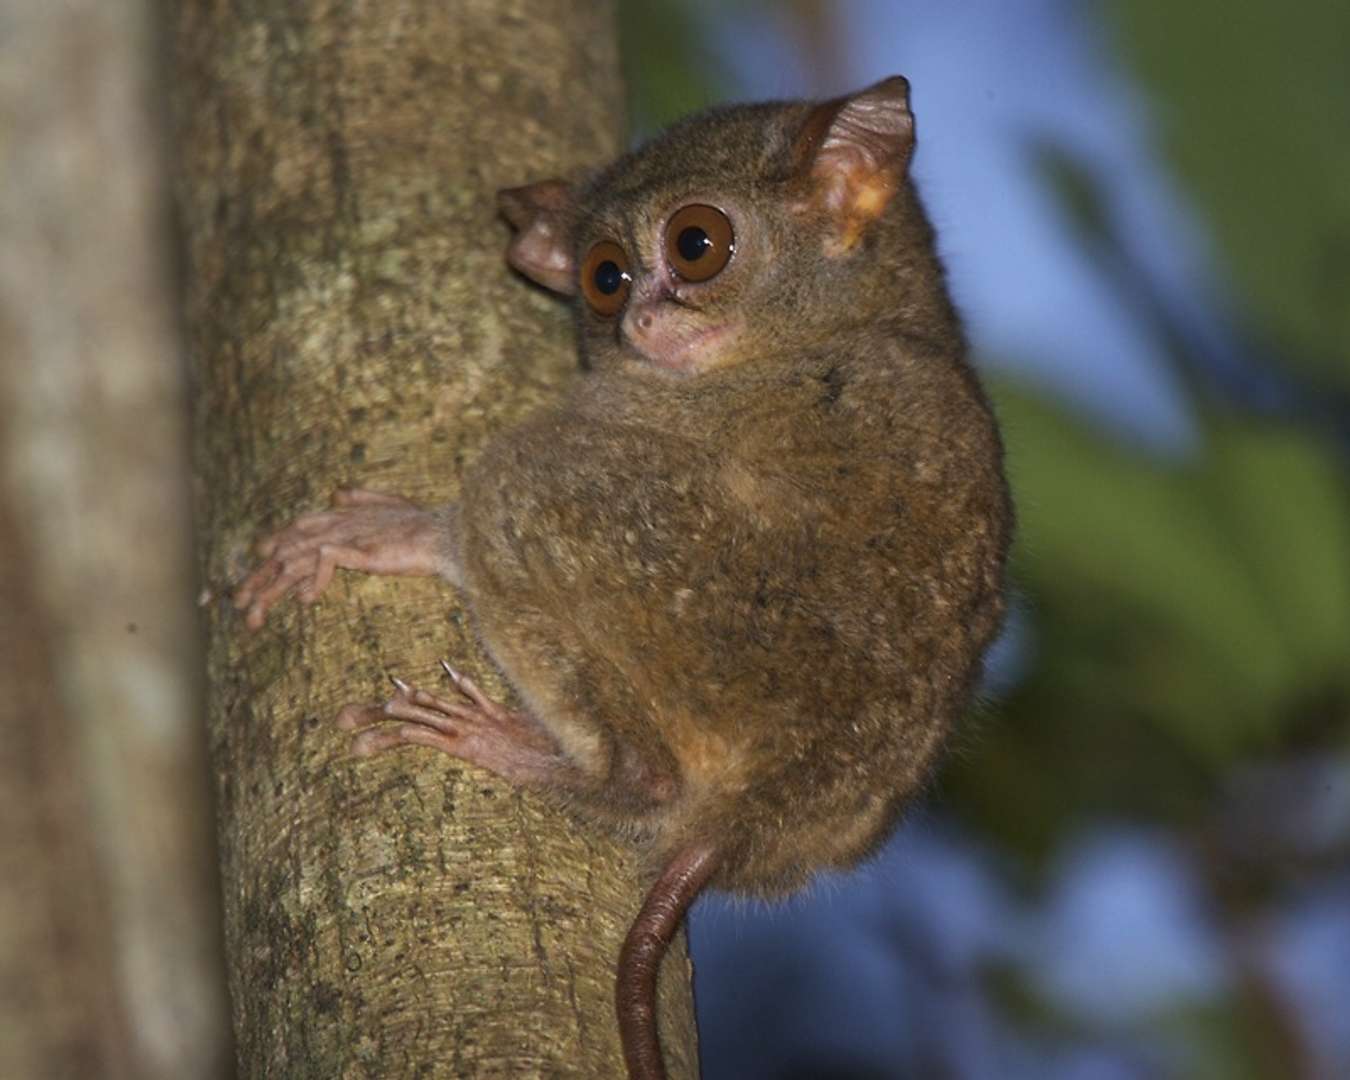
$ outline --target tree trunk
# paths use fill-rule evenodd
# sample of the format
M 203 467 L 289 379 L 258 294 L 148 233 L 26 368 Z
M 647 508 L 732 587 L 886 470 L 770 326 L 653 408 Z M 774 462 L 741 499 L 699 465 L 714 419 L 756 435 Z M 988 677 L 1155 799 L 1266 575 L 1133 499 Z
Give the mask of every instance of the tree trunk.
M 224 1075 L 229 1063 L 214 852 L 212 848 L 192 588 L 184 400 L 163 207 L 162 144 L 152 104 L 160 100 L 147 5 L 73 1 L 6 5 L 0 22 L 0 825 L 0 1077 L 205 1078 Z
M 181 203 L 190 278 L 186 308 L 196 385 L 196 455 L 203 572 L 215 595 L 207 610 L 210 731 L 219 796 L 227 945 L 243 1076 L 621 1076 L 612 994 L 619 945 L 641 897 L 624 850 L 482 773 L 427 750 L 356 760 L 329 721 L 343 702 L 387 697 L 391 673 L 433 688 L 442 656 L 501 691 L 451 589 L 433 581 L 342 576 L 313 609 L 285 603 L 253 637 L 227 603 L 254 537 L 354 482 L 432 502 L 455 498 L 462 469 L 489 436 L 556 394 L 577 369 L 566 310 L 508 273 L 502 255 L 508 232 L 495 214 L 494 190 L 609 159 L 619 146 L 620 98 L 611 5 L 534 0 L 289 3 L 180 3 L 175 28 Z M 678 950 L 667 966 L 661 1022 L 673 1076 L 696 1074 L 687 966 Z

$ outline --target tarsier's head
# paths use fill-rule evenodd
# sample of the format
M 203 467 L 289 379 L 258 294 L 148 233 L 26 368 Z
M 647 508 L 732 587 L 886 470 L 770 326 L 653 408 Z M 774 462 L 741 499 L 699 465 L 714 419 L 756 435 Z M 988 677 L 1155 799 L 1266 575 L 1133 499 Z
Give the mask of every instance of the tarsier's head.
M 931 255 L 930 232 L 907 179 L 915 135 L 906 79 L 893 77 L 854 95 L 822 103 L 776 103 L 723 108 L 687 119 L 577 186 L 556 179 L 500 192 L 502 212 L 518 230 L 507 257 L 525 275 L 560 294 L 577 295 L 582 354 L 593 367 L 631 366 L 677 376 L 691 375 L 773 353 L 781 344 L 828 339 L 850 324 L 896 313 L 897 304 L 929 308 L 939 272 Z

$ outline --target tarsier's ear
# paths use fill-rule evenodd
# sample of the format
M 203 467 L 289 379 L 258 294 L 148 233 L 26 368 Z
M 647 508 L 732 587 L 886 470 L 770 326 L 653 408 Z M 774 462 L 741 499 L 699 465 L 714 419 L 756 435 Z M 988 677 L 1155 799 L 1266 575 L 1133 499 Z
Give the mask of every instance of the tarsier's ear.
M 560 180 L 547 180 L 498 192 L 498 205 L 501 213 L 517 231 L 507 250 L 507 258 L 510 265 L 534 281 L 554 291 L 570 295 L 576 291 L 576 278 L 571 238 L 571 226 L 573 211 L 573 192 L 570 185 Z
M 909 85 L 905 77 L 894 76 L 854 95 L 821 104 L 812 111 L 794 143 L 799 166 L 812 180 L 812 201 L 837 222 L 837 231 L 832 246 L 837 254 L 852 248 L 869 224 L 883 212 L 905 177 L 914 144 L 914 121 L 909 105 Z

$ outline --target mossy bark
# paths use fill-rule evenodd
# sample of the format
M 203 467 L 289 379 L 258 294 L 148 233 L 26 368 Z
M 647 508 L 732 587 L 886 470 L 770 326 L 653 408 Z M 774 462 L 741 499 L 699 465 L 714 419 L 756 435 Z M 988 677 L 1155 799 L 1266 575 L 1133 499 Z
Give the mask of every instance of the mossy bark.
M 577 368 L 564 308 L 510 275 L 501 257 L 508 231 L 495 214 L 494 190 L 608 159 L 620 147 L 620 92 L 611 5 L 550 0 L 293 3 L 240 0 L 177 6 L 173 40 L 180 200 L 188 274 L 186 309 L 195 391 L 197 505 L 208 606 L 210 733 L 219 794 L 227 940 L 241 1069 L 243 1076 L 621 1076 L 612 1001 L 615 958 L 640 896 L 631 861 L 623 849 L 485 774 L 427 750 L 355 761 L 330 721 L 342 702 L 385 697 L 391 673 L 434 688 L 443 656 L 501 693 L 452 589 L 438 582 L 342 575 L 314 608 L 285 604 L 252 636 L 227 602 L 255 537 L 354 482 L 437 503 L 455 498 L 461 472 L 489 436 L 557 394 Z M 672 1075 L 696 1074 L 687 964 L 678 950 L 667 964 L 662 1023 Z

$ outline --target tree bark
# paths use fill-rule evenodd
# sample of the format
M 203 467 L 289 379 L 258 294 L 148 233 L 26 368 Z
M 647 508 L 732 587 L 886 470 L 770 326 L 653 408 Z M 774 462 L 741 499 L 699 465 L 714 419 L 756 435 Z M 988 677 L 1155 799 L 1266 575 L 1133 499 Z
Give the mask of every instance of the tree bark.
M 0 19 L 0 821 L 0 1077 L 211 1078 L 228 1069 L 228 1033 L 198 671 L 202 662 L 193 613 L 184 387 L 174 324 L 160 125 L 151 105 L 160 99 L 147 4 L 73 0 L 69 3 L 7 5 Z
M 255 537 L 354 482 L 434 503 L 455 498 L 462 469 L 490 435 L 557 393 L 577 369 L 566 310 L 508 273 L 502 255 L 508 231 L 495 215 L 494 190 L 607 160 L 619 148 L 620 98 L 611 5 L 553 0 L 269 3 L 180 3 L 175 23 L 180 199 L 189 274 L 187 317 L 195 380 L 197 498 L 203 572 L 214 597 L 206 609 L 211 747 L 219 797 L 226 928 L 237 1040 L 243 1076 L 614 1076 L 623 1074 L 612 1002 L 616 956 L 641 896 L 627 852 L 487 775 L 425 750 L 355 761 L 329 721 L 344 701 L 387 697 L 390 674 L 433 688 L 443 656 L 502 692 L 451 590 L 438 582 L 343 575 L 313 609 L 286 603 L 254 637 L 227 603 Z M 664 979 L 662 1025 L 672 1076 L 696 1075 L 687 964 L 677 949 Z

